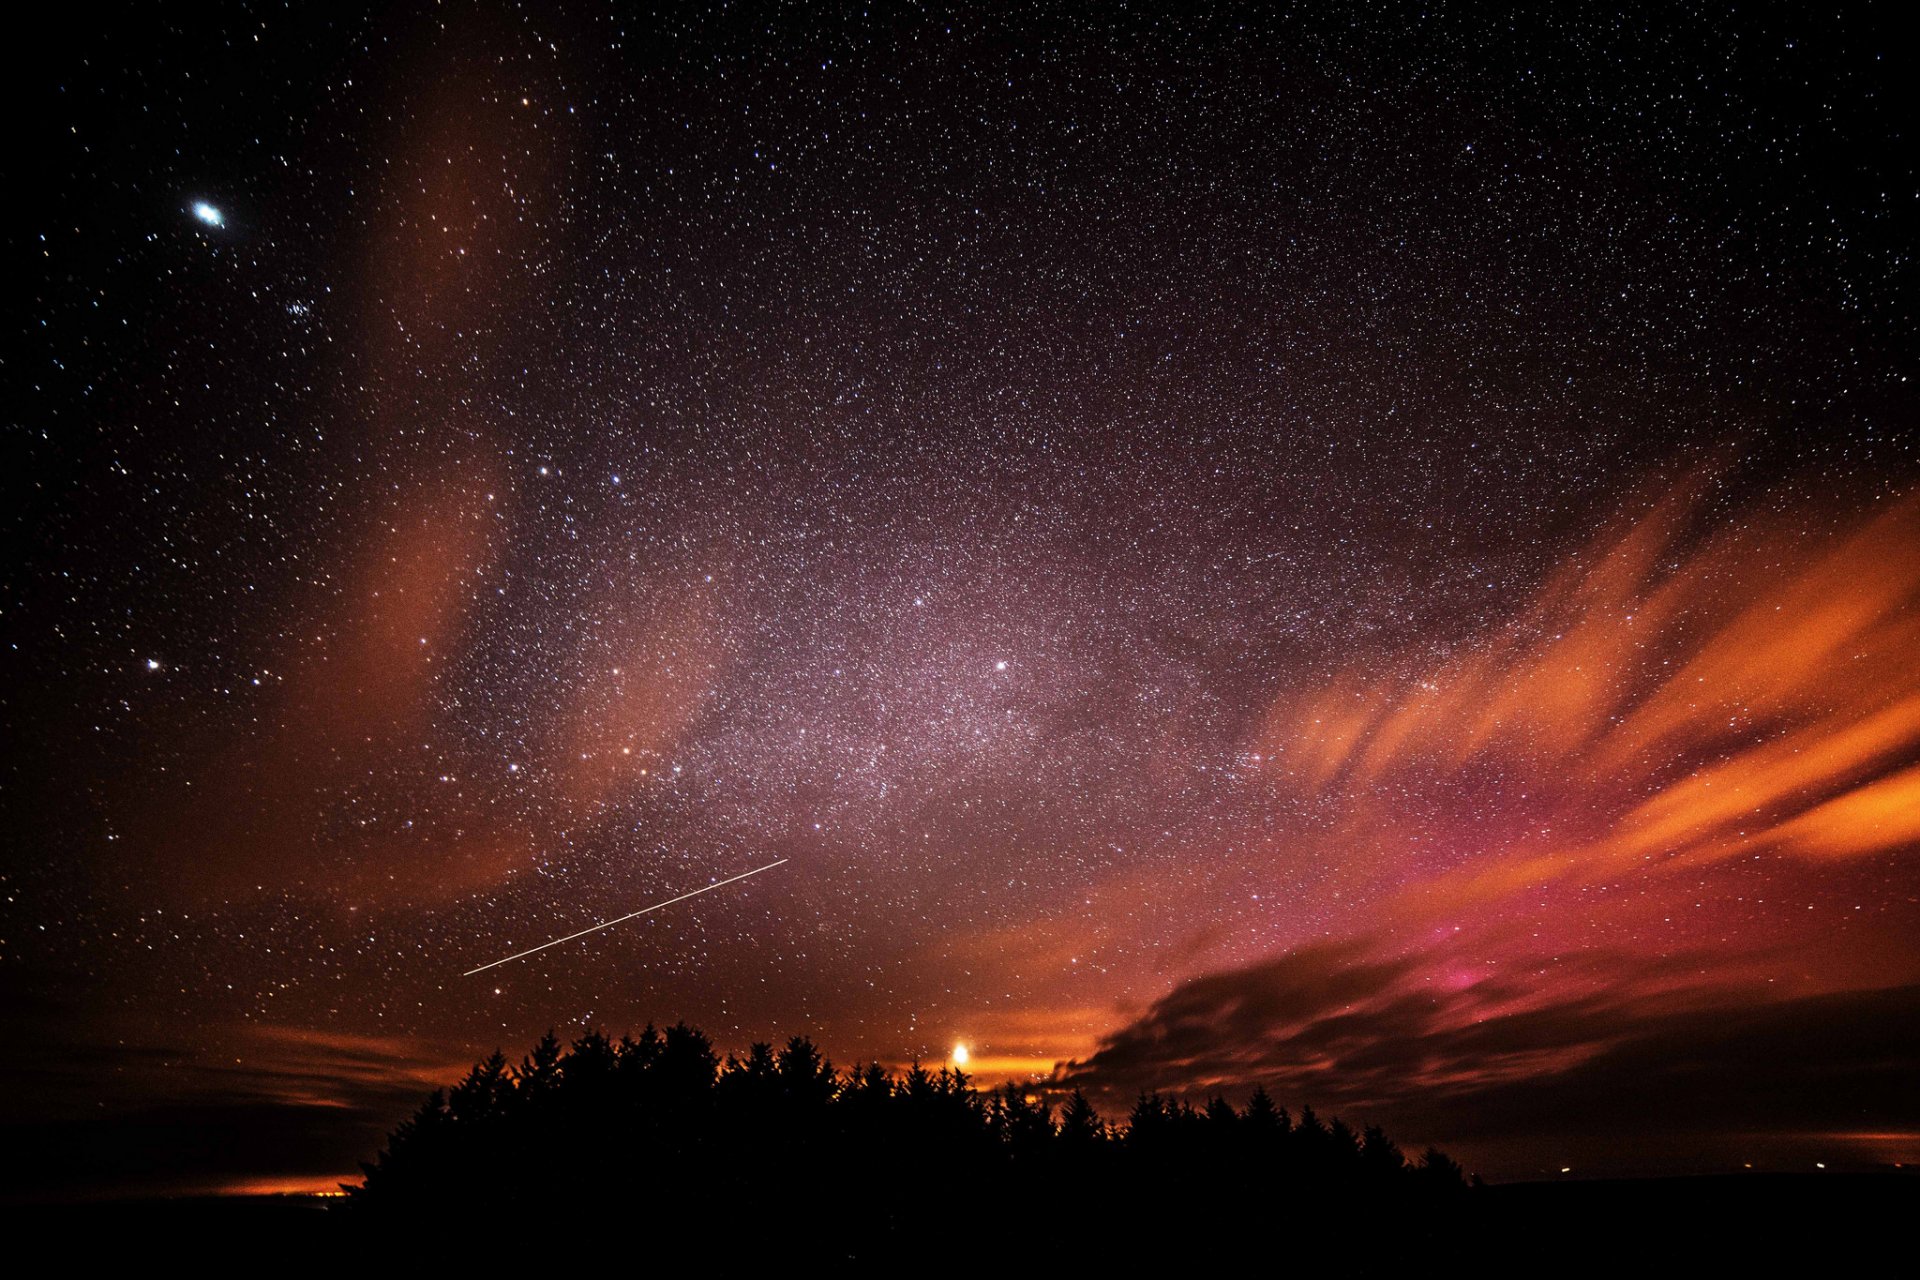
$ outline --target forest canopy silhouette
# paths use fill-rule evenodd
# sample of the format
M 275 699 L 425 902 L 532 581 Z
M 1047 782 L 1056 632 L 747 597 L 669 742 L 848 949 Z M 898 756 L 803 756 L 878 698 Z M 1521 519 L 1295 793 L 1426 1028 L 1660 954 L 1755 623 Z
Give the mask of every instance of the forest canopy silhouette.
M 1061 1101 L 1014 1084 L 981 1091 L 958 1069 L 914 1066 L 898 1076 L 875 1064 L 839 1073 L 806 1036 L 721 1059 L 704 1033 L 683 1024 L 613 1040 L 594 1030 L 565 1046 L 551 1031 L 515 1066 L 497 1050 L 450 1090 L 434 1092 L 348 1190 L 343 1213 L 370 1226 L 458 1219 L 468 1231 L 509 1233 L 515 1223 L 586 1221 L 607 1215 L 667 1239 L 733 1249 L 825 1247 L 844 1257 L 884 1257 L 963 1238 L 977 1221 L 991 1221 L 997 1248 L 1016 1243 L 1031 1256 L 1137 1254 L 1143 1244 L 1129 1232 L 1095 1233 L 1092 1219 L 1141 1205 L 1175 1223 L 1231 1222 L 1235 1214 L 1313 1213 L 1322 1223 L 1380 1221 L 1410 1246 L 1444 1228 L 1470 1198 L 1461 1166 L 1437 1149 L 1411 1161 L 1380 1129 L 1324 1121 L 1307 1106 L 1296 1117 L 1258 1088 L 1242 1107 L 1216 1097 L 1201 1106 L 1151 1093 L 1141 1095 L 1122 1125 L 1104 1121 L 1078 1089 Z

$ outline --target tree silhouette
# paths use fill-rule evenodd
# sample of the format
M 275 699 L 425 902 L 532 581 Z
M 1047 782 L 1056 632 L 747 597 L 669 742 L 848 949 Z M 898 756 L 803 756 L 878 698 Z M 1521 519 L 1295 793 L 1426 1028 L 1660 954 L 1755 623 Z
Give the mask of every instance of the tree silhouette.
M 811 1249 L 836 1258 L 900 1261 L 938 1241 L 967 1238 L 973 1218 L 943 1187 L 1049 1208 L 1046 1213 L 997 1215 L 994 1238 L 1029 1258 L 1131 1262 L 1177 1249 L 1179 1232 L 1138 1222 L 1153 1238 L 1091 1236 L 1081 1225 L 1126 1204 L 1153 1205 L 1159 1221 L 1251 1222 L 1288 1205 L 1318 1227 L 1333 1258 L 1340 1230 L 1360 1231 L 1386 1214 L 1407 1248 L 1429 1238 L 1466 1203 L 1467 1180 L 1457 1163 L 1434 1149 L 1412 1164 L 1377 1126 L 1361 1132 L 1303 1108 L 1298 1125 L 1259 1088 L 1241 1110 L 1216 1094 L 1202 1107 L 1154 1092 L 1141 1093 L 1122 1129 L 1108 1127 L 1078 1088 L 1064 1098 L 1057 1123 L 1048 1087 L 1008 1084 L 982 1095 L 960 1071 L 913 1065 L 898 1079 L 877 1063 L 841 1075 L 804 1035 L 720 1059 L 706 1036 L 684 1023 L 615 1040 L 591 1029 L 567 1046 L 551 1031 L 514 1067 L 497 1051 L 399 1125 L 345 1202 L 345 1217 L 369 1229 L 457 1228 L 482 1241 L 537 1224 L 646 1223 L 661 1237 L 660 1250 L 750 1249 L 743 1221 L 771 1259 Z M 1375 1236 L 1369 1259 L 1392 1260 Z
M 1075 1151 L 1084 1151 L 1108 1138 L 1108 1131 L 1089 1101 L 1078 1087 L 1070 1095 L 1062 1114 L 1058 1135 L 1063 1146 Z

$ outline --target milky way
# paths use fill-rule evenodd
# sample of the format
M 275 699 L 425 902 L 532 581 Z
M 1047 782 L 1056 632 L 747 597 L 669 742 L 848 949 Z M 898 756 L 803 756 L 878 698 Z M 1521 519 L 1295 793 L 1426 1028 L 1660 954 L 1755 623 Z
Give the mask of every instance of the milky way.
M 32 267 L 12 319 L 5 673 L 7 862 L 0 949 L 20 1079 L 6 1122 L 84 1153 L 75 1180 L 113 1185 L 302 1186 L 343 1176 L 429 1083 L 546 1030 L 692 1020 L 725 1047 L 807 1031 L 839 1062 L 942 1060 L 963 1040 L 979 1075 L 1085 1083 L 1109 1106 L 1142 1087 L 1282 1091 L 1455 1145 L 1491 1171 L 1920 1159 L 1920 1111 L 1890 1083 L 1920 1060 L 1920 1043 L 1870 1028 L 1918 1024 L 1920 528 L 1915 503 L 1912 74 L 1880 15 L 1617 14 L 1512 23 L 1445 7 L 1372 17 L 740 13 L 552 17 L 536 7 L 295 14 L 247 5 L 70 29 L 34 68 L 36 204 L 12 246 Z M 466 969 L 781 858 L 786 867 L 472 977 Z M 203 1168 L 107 1159 L 128 1124 L 200 1134 Z M 1623 1141 L 1626 1083 L 1667 1072 L 1659 1138 Z M 1785 1074 L 1735 1083 L 1756 1055 Z

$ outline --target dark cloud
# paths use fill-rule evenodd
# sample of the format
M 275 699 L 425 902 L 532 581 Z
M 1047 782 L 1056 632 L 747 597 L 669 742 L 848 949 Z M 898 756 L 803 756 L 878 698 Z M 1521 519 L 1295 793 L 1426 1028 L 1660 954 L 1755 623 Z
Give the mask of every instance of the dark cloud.
M 1912 113 L 1894 6 L 1663 6 L 1657 25 L 1591 10 L 1521 22 L 1442 4 L 1415 19 L 1377 7 L 1119 6 L 780 7 L 465 14 L 424 6 L 121 6 L 111 22 L 78 5 L 23 50 L 17 295 L 0 572 L 0 993 L 0 1123 L 26 1184 L 191 1185 L 216 1170 L 350 1172 L 419 1095 L 498 1043 L 687 1019 L 729 1049 L 806 1032 L 836 1061 L 937 1062 L 965 1042 L 984 1085 L 1072 1059 L 1108 1109 L 1136 1085 L 1273 1090 L 1441 1140 L 1508 1142 L 1530 1122 L 1608 1142 L 1623 1123 L 1864 1124 L 1906 1053 L 1871 1045 L 1872 1011 L 1845 1002 L 1812 1062 L 1814 1011 L 1767 1013 L 1757 998 L 1920 982 L 1920 448 Z M 480 974 L 475 967 L 616 918 L 626 922 Z M 1328 941 L 1388 933 L 1449 963 Z M 629 918 L 782 857 L 781 871 Z M 1658 1122 L 1636 1088 L 1675 1099 Z
M 48 1044 L 0 1072 L 0 1093 L 9 1102 L 0 1113 L 0 1142 L 11 1156 L 0 1176 L 0 1197 L 15 1201 L 130 1194 L 180 1194 L 248 1187 L 321 1188 L 348 1174 L 383 1145 L 386 1133 L 434 1087 L 456 1075 L 458 1057 L 382 1039 L 248 1027 L 229 1030 L 226 1052 L 200 1052 L 162 1045 Z
M 1627 1170 L 1689 1161 L 1706 1168 L 1755 1150 L 1773 1158 L 1804 1148 L 1869 1163 L 1877 1136 L 1920 1131 L 1920 986 L 1845 991 L 1781 1000 L 1760 1000 L 1728 988 L 1662 996 L 1646 994 L 1646 972 L 1583 996 L 1532 1001 L 1522 986 L 1499 981 L 1443 993 L 1420 981 L 1415 960 L 1369 961 L 1352 945 L 1317 947 L 1183 984 L 1081 1061 L 1063 1065 L 1058 1078 L 1116 1103 L 1143 1089 L 1236 1094 L 1262 1083 L 1279 1098 L 1384 1123 L 1413 1140 L 1446 1143 L 1488 1159 L 1490 1173 L 1522 1173 L 1535 1166 L 1503 1167 L 1516 1151 L 1552 1150 L 1594 1167 Z
M 345 1176 L 381 1146 L 394 1117 L 419 1101 L 415 1090 L 388 1090 L 352 1107 L 212 1098 L 103 1116 L 0 1126 L 0 1141 L 10 1153 L 0 1192 L 8 1200 L 59 1199 L 127 1194 L 184 1194 L 254 1186 L 263 1189 L 308 1187 Z

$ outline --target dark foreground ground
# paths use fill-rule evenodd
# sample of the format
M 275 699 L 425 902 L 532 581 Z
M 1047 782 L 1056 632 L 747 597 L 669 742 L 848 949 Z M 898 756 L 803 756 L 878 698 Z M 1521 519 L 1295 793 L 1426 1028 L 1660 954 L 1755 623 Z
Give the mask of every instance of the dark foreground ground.
M 1912 1234 L 1920 1219 L 1920 1178 L 1906 1174 L 1839 1173 L 1818 1175 L 1768 1174 L 1680 1178 L 1517 1183 L 1485 1188 L 1478 1240 L 1465 1256 L 1498 1263 L 1497 1274 L 1749 1275 L 1902 1273 L 1912 1265 Z
M 249 1196 L 8 1207 L 0 1211 L 0 1228 L 18 1245 L 38 1237 L 97 1257 L 184 1258 L 219 1269 L 252 1265 L 293 1271 L 339 1265 L 458 1264 L 480 1275 L 541 1257 L 553 1265 L 683 1260 L 710 1274 L 734 1274 L 785 1265 L 859 1272 L 867 1262 L 901 1263 L 922 1275 L 1071 1273 L 1080 1265 L 1178 1264 L 1196 1274 L 1403 1274 L 1425 1262 L 1438 1275 L 1747 1275 L 1906 1273 L 1920 1217 L 1920 1175 L 1836 1173 L 1504 1184 L 1477 1190 L 1453 1227 L 1436 1237 L 1405 1240 L 1392 1220 L 1332 1222 L 1271 1203 L 1257 1219 L 1158 1214 L 1153 1204 L 1116 1205 L 1107 1221 L 1059 1220 L 1044 1205 L 997 1204 L 990 1188 L 951 1188 L 954 1229 L 940 1238 L 892 1242 L 879 1258 L 857 1235 L 829 1244 L 769 1239 L 754 1205 L 738 1206 L 738 1231 L 689 1239 L 639 1208 L 612 1215 L 596 1239 L 543 1230 L 540 1222 L 505 1224 L 478 1243 L 463 1225 L 433 1220 L 374 1232 L 335 1211 L 338 1201 L 309 1196 Z

